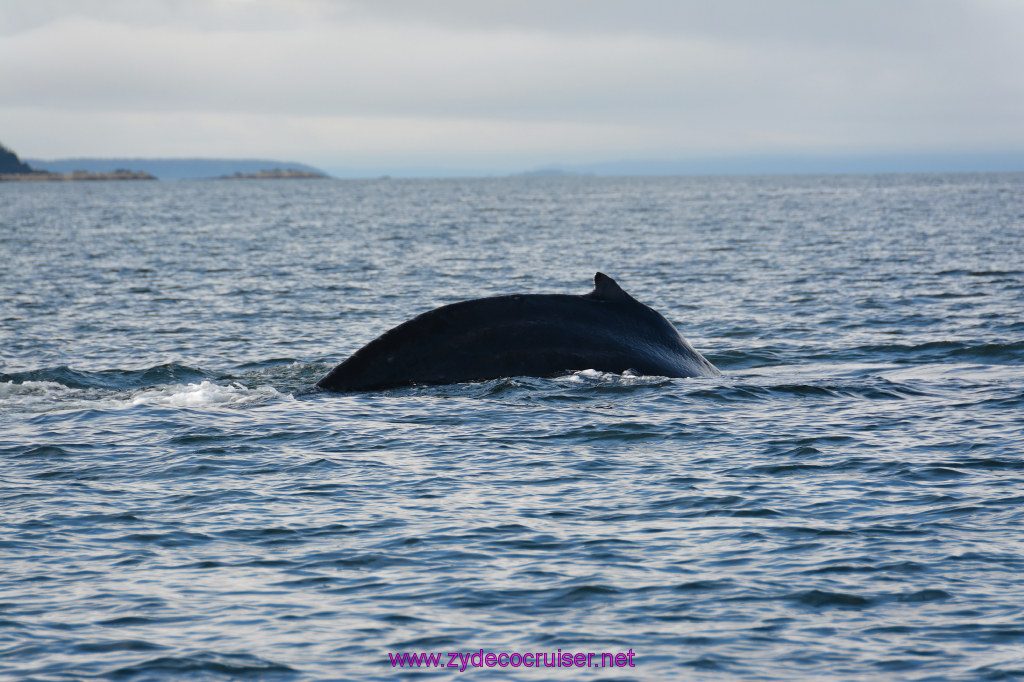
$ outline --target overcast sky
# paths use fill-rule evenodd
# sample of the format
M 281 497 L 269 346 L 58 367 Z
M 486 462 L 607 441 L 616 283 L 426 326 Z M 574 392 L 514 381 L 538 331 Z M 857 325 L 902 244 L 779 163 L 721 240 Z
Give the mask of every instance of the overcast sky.
M 516 171 L 556 163 L 769 155 L 938 154 L 1024 152 L 1024 0 L 66 0 L 0 0 L 0 141 L 26 157 L 265 157 L 310 163 L 327 169 L 433 167 Z

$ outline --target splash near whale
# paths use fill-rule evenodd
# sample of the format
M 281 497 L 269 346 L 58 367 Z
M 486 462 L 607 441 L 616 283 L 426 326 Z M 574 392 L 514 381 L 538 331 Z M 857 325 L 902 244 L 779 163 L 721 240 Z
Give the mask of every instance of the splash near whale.
M 318 388 L 335 392 L 371 391 L 419 384 L 435 385 L 518 376 L 550 377 L 588 369 L 617 373 L 631 371 L 637 374 L 678 378 L 715 376 L 721 373 L 685 340 L 662 315 L 630 296 L 610 277 L 599 272 L 594 277 L 594 291 L 584 295 L 548 294 L 503 295 L 455 303 L 426 312 L 384 333 L 337 366 L 317 383 Z

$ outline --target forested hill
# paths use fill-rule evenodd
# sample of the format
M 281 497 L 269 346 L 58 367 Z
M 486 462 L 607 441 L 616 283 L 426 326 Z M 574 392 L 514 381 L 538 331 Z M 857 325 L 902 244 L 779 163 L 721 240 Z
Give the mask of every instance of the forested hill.
M 0 144 L 0 174 L 12 174 L 31 173 L 33 169 L 27 164 L 20 160 L 17 154 Z

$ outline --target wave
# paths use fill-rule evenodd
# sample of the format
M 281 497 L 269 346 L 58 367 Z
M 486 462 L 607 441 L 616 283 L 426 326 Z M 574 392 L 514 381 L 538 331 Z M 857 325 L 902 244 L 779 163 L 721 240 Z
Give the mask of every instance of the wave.
M 244 678 L 289 677 L 297 671 L 286 665 L 244 653 L 223 653 L 208 651 L 204 651 L 186 655 L 157 657 L 108 671 L 103 676 L 115 678 L 162 677 L 204 679 L 227 677 L 231 679 Z
M 872 400 L 900 400 L 931 395 L 921 387 L 875 375 L 844 377 L 827 376 L 823 378 L 781 375 L 776 377 L 726 377 L 726 380 L 712 385 L 698 384 L 688 387 L 687 395 L 691 397 L 724 402 L 758 401 L 780 398 L 806 398 L 823 401 L 832 399 L 857 398 Z
M 0 410 L 41 413 L 59 411 L 128 409 L 145 406 L 178 409 L 191 409 L 244 407 L 276 400 L 293 399 L 292 386 L 281 386 L 266 380 L 267 368 L 262 364 L 258 369 L 236 377 L 178 364 L 165 364 L 138 370 L 121 370 L 82 371 L 63 366 L 0 375 Z M 308 373 L 307 367 L 297 370 Z
M 9 382 L 17 383 L 36 382 L 56 383 L 68 388 L 121 390 L 144 387 L 175 382 L 193 382 L 214 378 L 215 374 L 203 370 L 175 363 L 170 363 L 139 370 L 123 370 L 117 369 L 88 372 L 75 370 L 65 365 L 9 374 L 0 374 L 0 383 Z
M 515 377 L 443 386 L 412 386 L 387 393 L 449 395 L 495 399 L 526 392 L 535 400 L 581 400 L 594 393 L 618 393 L 649 389 L 680 389 L 689 398 L 731 402 L 791 397 L 825 400 L 847 397 L 895 400 L 931 395 L 934 381 L 987 381 L 989 372 L 1007 372 L 1005 365 L 968 364 L 961 359 L 972 354 L 983 356 L 990 362 L 1024 359 L 1024 342 L 973 345 L 956 342 L 937 342 L 917 345 L 876 345 L 833 351 L 830 355 L 786 360 L 772 349 L 730 352 L 715 357 L 727 374 L 718 379 L 674 379 L 625 372 L 621 374 L 588 369 L 550 378 Z M 244 406 L 320 394 L 313 384 L 333 365 L 327 361 L 303 362 L 289 357 L 243 363 L 223 373 L 173 362 L 140 369 L 77 370 L 65 365 L 11 373 L 0 373 L 0 409 L 34 412 L 126 408 L 142 406 L 195 409 Z
M 1024 341 L 933 341 L 921 343 L 878 343 L 823 350 L 815 348 L 796 348 L 789 346 L 739 348 L 706 353 L 709 360 L 725 373 L 760 368 L 799 365 L 810 362 L 832 365 L 839 363 L 897 364 L 902 365 L 961 363 L 967 362 L 979 364 L 1003 365 L 1024 363 Z
M 972 362 L 980 364 L 1019 364 L 1024 362 L 1024 342 L 989 342 L 936 341 L 917 344 L 879 344 L 867 345 L 831 352 L 827 355 L 817 354 L 810 356 L 817 360 L 830 359 L 849 360 L 853 359 L 862 360 L 866 359 L 899 364 L 915 364 L 961 362 Z

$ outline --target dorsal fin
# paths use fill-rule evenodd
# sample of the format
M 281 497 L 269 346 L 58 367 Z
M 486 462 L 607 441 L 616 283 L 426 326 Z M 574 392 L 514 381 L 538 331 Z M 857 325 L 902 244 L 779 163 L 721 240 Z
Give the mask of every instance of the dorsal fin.
M 633 300 L 612 278 L 598 271 L 594 277 L 594 282 L 595 288 L 588 296 L 598 299 L 611 302 Z

